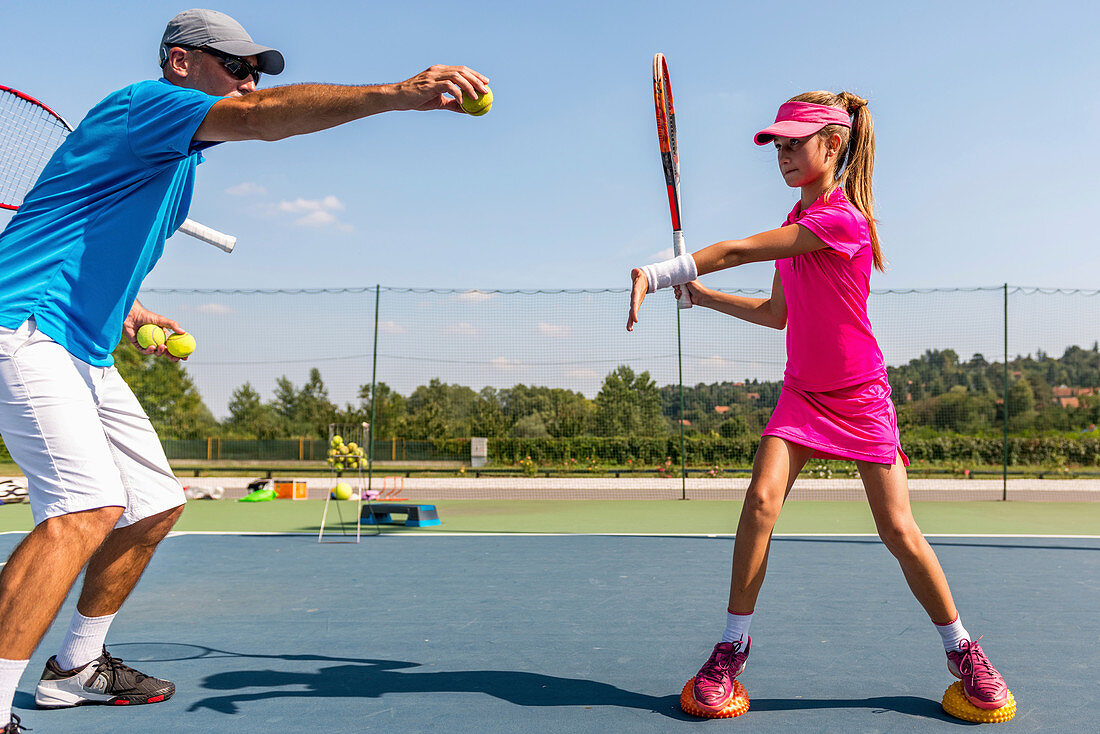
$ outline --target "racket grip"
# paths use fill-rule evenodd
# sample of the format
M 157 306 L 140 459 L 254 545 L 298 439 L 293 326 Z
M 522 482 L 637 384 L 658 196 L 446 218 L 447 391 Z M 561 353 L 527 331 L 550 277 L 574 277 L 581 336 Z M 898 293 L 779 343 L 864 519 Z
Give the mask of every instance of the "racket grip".
M 189 219 L 187 219 L 179 229 L 183 233 L 217 247 L 222 250 L 228 253 L 232 252 L 235 246 L 237 238 L 223 233 Z
M 674 256 L 678 257 L 687 253 L 683 235 L 681 230 L 673 230 L 673 244 Z M 693 307 L 686 286 L 681 286 L 681 295 L 677 301 L 678 309 L 688 309 Z

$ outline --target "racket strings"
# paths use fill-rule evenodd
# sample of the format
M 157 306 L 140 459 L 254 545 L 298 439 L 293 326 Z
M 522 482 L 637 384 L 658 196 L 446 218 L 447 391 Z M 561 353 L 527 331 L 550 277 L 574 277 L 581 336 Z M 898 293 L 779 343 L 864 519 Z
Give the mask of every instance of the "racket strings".
M 21 204 L 25 195 L 34 185 L 46 164 L 70 131 L 63 122 L 37 105 L 14 94 L 0 92 L 0 204 L 17 207 Z

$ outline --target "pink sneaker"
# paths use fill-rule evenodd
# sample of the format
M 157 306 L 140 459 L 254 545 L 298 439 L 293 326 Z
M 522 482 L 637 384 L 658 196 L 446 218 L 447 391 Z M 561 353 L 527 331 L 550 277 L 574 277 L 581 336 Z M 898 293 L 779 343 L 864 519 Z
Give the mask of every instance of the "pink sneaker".
M 742 642 L 720 642 L 714 648 L 712 654 L 696 675 L 693 688 L 693 695 L 697 704 L 703 709 L 711 713 L 718 713 L 728 704 L 733 695 L 733 681 L 745 668 L 751 644 L 751 637 L 746 639 L 742 652 Z
M 1008 690 L 1004 679 L 992 665 L 977 642 L 965 640 L 960 643 L 960 650 L 947 652 L 949 671 L 956 677 L 962 680 L 965 697 L 976 707 L 989 710 L 1003 707 L 1008 701 Z

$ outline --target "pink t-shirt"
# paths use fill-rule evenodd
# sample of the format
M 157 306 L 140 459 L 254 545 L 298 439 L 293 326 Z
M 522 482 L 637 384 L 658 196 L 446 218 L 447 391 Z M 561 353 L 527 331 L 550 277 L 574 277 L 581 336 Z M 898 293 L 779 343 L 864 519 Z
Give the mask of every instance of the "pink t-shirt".
M 884 361 L 867 315 L 867 306 L 873 257 L 867 220 L 838 187 L 827 199 L 821 197 L 803 212 L 798 201 L 782 226 L 797 224 L 805 227 L 826 244 L 826 248 L 776 261 L 788 310 L 786 381 L 804 390 L 822 392 L 863 382 L 878 376 L 885 371 Z

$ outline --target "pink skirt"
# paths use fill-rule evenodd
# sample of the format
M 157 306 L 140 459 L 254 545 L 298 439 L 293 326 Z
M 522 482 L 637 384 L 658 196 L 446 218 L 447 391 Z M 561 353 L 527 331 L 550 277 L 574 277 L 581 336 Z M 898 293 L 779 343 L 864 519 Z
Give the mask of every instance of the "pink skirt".
M 890 398 L 891 388 L 884 374 L 866 382 L 829 391 L 810 392 L 784 382 L 780 397 L 763 435 L 778 437 L 815 450 L 814 458 L 871 462 L 894 465 L 899 454 L 905 466 L 911 463 L 901 448 L 895 408 Z

